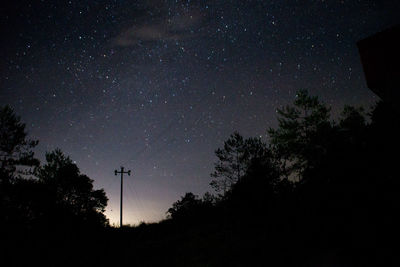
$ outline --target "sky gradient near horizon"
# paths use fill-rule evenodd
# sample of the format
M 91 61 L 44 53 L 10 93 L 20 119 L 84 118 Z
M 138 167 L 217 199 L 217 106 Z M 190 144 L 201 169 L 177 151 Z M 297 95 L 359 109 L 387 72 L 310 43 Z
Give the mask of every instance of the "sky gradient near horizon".
M 114 176 L 114 170 L 122 166 L 132 171 L 132 176 L 124 176 L 124 223 L 135 224 L 141 221 L 155 221 L 165 218 L 165 213 L 172 203 L 189 191 L 199 195 L 211 190 L 209 184 L 215 158 L 214 152 L 235 129 L 245 136 L 265 136 L 267 128 L 276 126 L 276 109 L 291 102 L 298 89 L 305 88 L 331 106 L 335 115 L 345 104 L 370 106 L 378 100 L 367 88 L 356 45 L 356 41 L 399 23 L 400 1 L 342 0 L 297 1 L 289 0 L 263 1 L 138 0 L 26 1 L 6 1 L 1 11 L 0 105 L 10 104 L 26 124 L 31 137 L 39 139 L 36 155 L 43 160 L 45 151 L 60 148 L 75 161 L 83 173 L 94 179 L 96 188 L 104 188 L 110 200 L 106 213 L 111 222 L 117 224 L 119 220 L 119 176 Z

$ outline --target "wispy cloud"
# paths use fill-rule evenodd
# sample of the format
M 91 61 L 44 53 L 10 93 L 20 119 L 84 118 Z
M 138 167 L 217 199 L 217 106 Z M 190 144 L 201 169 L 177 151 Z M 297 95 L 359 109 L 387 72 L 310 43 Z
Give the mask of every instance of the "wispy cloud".
M 169 41 L 184 40 L 196 37 L 198 36 L 198 30 L 202 23 L 203 17 L 201 13 L 193 10 L 175 14 L 176 15 L 159 19 L 134 25 L 122 31 L 114 40 L 115 45 L 120 46 L 129 46 L 134 45 L 140 42 L 165 41 Z

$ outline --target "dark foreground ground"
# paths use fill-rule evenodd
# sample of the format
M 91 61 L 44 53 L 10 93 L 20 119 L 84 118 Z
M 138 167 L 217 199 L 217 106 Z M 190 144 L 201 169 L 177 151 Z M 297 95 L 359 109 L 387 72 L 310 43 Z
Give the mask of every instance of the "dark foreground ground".
M 308 266 L 312 267 L 327 266 L 337 267 L 344 266 L 398 266 L 395 262 L 399 251 L 391 245 L 375 244 L 368 242 L 364 246 L 360 244 L 343 243 L 339 246 L 336 241 L 331 245 L 324 241 L 314 244 L 293 239 L 288 243 L 287 237 L 277 238 L 277 233 L 270 233 L 263 231 L 256 225 L 236 226 L 216 225 L 210 224 L 200 227 L 188 224 L 173 223 L 168 220 L 158 224 L 142 225 L 138 227 L 118 229 L 114 228 L 91 230 L 70 230 L 66 231 L 45 229 L 33 231 L 29 230 L 19 231 L 11 230 L 2 232 L 1 266 L 56 266 Z

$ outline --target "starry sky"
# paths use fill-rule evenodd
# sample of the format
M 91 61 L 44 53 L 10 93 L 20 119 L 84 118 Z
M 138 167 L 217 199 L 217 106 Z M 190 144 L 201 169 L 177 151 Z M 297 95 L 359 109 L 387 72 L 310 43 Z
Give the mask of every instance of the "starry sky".
M 0 104 L 12 106 L 25 123 L 30 136 L 41 141 L 35 150 L 37 157 L 43 160 L 45 152 L 59 147 L 76 162 L 81 171 L 93 179 L 96 188 L 104 188 L 110 200 L 106 213 L 111 223 L 119 223 L 119 201 L 120 179 L 113 171 L 121 166 L 132 171 L 132 175 L 124 178 L 124 223 L 136 224 L 142 221 L 157 221 L 164 218 L 169 207 L 187 191 L 200 195 L 209 190 L 210 175 L 215 161 L 214 151 L 236 130 L 246 137 L 253 136 L 265 137 L 267 127 L 276 127 L 276 109 L 291 102 L 297 90 L 304 88 L 330 105 L 335 116 L 344 104 L 369 106 L 378 100 L 367 88 L 356 45 L 357 41 L 400 22 L 400 2 L 396 0 L 317 0 L 278 0 L 272 1 L 250 0 L 191 0 L 137 0 L 87 0 L 73 1 L 27 0 L 15 1 L 5 0 L 0 10 L 1 31 L 0 68 Z

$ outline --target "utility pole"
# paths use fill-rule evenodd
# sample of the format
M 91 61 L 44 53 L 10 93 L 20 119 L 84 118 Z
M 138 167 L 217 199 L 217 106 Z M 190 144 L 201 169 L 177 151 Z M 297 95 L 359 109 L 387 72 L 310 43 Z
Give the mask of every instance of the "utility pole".
M 115 170 L 115 175 L 119 174 L 120 172 L 121 176 L 121 186 L 120 203 L 120 226 L 121 228 L 123 224 L 122 220 L 123 208 L 123 174 L 128 174 L 130 176 L 131 171 L 130 170 L 126 171 L 124 171 L 124 167 L 121 166 L 121 171 L 119 171 Z

